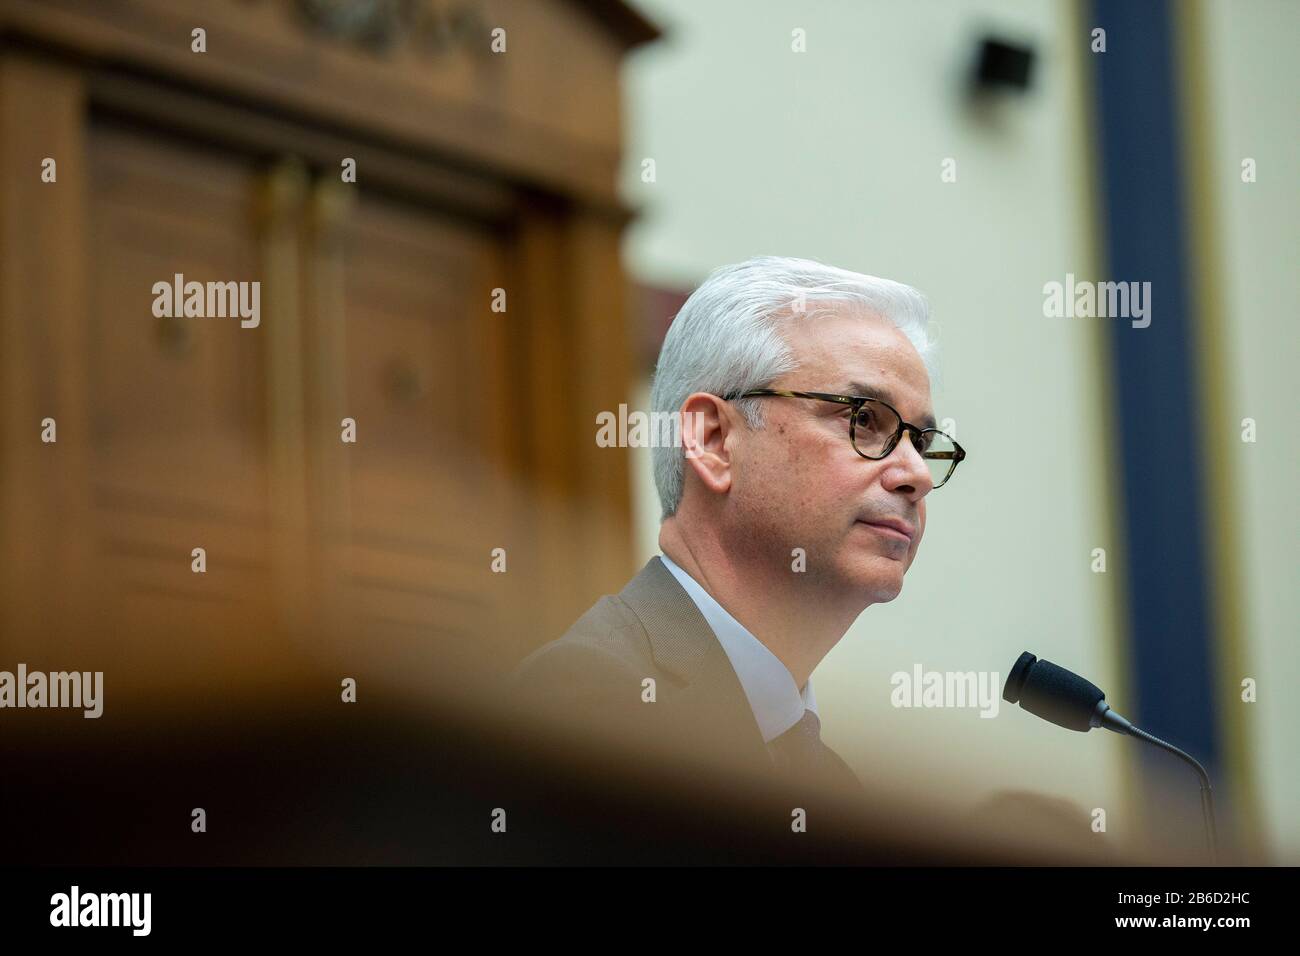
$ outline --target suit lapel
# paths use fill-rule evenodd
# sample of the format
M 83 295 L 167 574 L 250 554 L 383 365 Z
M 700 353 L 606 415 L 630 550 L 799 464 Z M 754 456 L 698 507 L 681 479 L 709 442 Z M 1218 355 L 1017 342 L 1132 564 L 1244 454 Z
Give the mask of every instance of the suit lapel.
M 772 759 L 739 680 L 722 646 L 692 599 L 658 557 L 654 558 L 626 585 L 620 595 L 642 623 L 655 664 L 684 685 L 671 696 L 671 711 L 683 723 L 689 744 L 720 746 L 729 759 L 738 759 L 769 772 L 773 769 Z M 826 783 L 862 794 L 862 782 L 837 753 L 827 747 Z
M 700 733 L 718 734 L 718 742 L 741 757 L 770 763 L 770 758 L 746 695 L 724 650 L 697 606 L 658 557 L 652 558 L 619 594 L 642 623 L 655 663 L 684 686 L 672 696 L 673 709 L 688 719 Z
M 692 682 L 709 662 L 714 650 L 721 652 L 721 646 L 697 606 L 659 559 L 655 557 L 625 586 L 620 596 L 632 609 L 643 625 L 656 663 L 679 680 Z

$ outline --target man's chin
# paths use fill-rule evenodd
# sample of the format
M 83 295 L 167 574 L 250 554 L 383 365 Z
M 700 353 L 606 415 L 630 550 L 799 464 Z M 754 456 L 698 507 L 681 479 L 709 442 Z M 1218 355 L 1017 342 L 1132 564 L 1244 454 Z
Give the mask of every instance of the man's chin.
M 903 574 L 897 567 L 897 562 L 887 559 L 879 559 L 868 567 L 854 567 L 850 575 L 856 590 L 866 595 L 871 603 L 887 603 L 898 597 L 903 587 Z M 880 567 L 881 562 L 892 566 L 884 568 Z
M 895 583 L 887 583 L 875 582 L 875 587 L 869 589 L 871 596 L 871 603 L 887 603 L 892 601 L 899 596 L 902 590 L 902 581 Z

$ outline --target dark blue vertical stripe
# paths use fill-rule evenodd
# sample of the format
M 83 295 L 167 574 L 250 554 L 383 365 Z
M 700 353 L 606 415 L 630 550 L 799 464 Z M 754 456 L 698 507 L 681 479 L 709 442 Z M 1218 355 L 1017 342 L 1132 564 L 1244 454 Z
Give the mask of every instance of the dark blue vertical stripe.
M 1105 28 L 1108 50 L 1091 56 L 1094 75 L 1106 274 L 1095 279 L 1151 282 L 1151 325 L 1134 329 L 1128 319 L 1095 319 L 1107 323 L 1116 390 L 1113 451 L 1121 456 L 1123 519 L 1128 561 L 1119 570 L 1127 576 L 1132 685 L 1136 702 L 1114 702 L 1143 728 L 1183 748 L 1206 764 L 1216 784 L 1221 829 L 1228 835 L 1230 810 L 1219 782 L 1220 748 L 1215 718 L 1211 606 L 1208 587 L 1206 519 L 1196 380 L 1193 361 L 1194 337 L 1180 133 L 1173 4 L 1159 0 L 1094 0 L 1090 28 Z M 1147 827 L 1157 836 L 1182 843 L 1200 839 L 1199 791 L 1193 774 L 1172 757 L 1141 745 Z M 1156 802 L 1155 779 L 1167 772 L 1176 784 L 1187 783 L 1173 806 Z

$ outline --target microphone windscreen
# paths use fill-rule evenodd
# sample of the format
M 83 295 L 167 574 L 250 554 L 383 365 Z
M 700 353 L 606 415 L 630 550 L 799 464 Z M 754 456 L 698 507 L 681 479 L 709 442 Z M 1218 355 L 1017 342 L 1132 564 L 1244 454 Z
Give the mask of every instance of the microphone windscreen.
M 1103 691 L 1086 679 L 1049 661 L 1039 659 L 1026 651 L 1011 669 L 1003 695 L 1005 699 L 1051 722 L 1068 729 L 1085 732 L 1091 729 L 1096 706 L 1105 696 Z

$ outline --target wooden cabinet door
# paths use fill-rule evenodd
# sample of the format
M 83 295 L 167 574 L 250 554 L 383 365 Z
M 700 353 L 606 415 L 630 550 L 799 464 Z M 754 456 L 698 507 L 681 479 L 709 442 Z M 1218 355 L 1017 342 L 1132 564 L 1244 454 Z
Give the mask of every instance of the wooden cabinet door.
M 490 310 L 491 290 L 504 284 L 504 241 L 489 229 L 364 194 L 340 222 L 316 229 L 319 211 L 308 196 L 265 199 L 265 192 L 293 192 L 247 160 L 101 124 L 89 136 L 93 238 L 90 329 L 97 535 L 113 637 L 100 645 L 103 658 L 146 682 L 175 687 L 233 681 L 251 691 L 247 677 L 263 659 L 269 675 L 295 655 L 317 656 L 314 663 L 406 683 L 495 666 L 500 635 L 498 611 L 510 595 L 492 569 L 493 548 L 506 548 L 505 413 L 501 317 Z M 237 318 L 154 318 L 151 288 L 177 274 L 196 281 L 260 281 L 262 311 L 258 328 L 243 328 Z M 277 496 L 303 506 L 302 534 L 277 526 Z M 192 572 L 191 548 L 205 548 L 207 572 Z M 307 613 L 283 614 L 294 592 Z M 343 442 L 344 419 L 354 421 L 356 442 Z M 286 584 L 285 563 L 301 570 L 301 579 Z
M 400 680 L 446 679 L 491 666 L 509 647 L 502 642 L 500 606 L 509 599 L 509 563 L 506 423 L 512 398 L 503 381 L 505 316 L 491 311 L 492 289 L 505 286 L 505 237 L 472 222 L 360 192 L 339 229 L 339 243 L 323 254 L 342 279 L 314 296 L 308 339 L 338 338 L 338 387 L 320 426 L 336 446 L 343 419 L 356 422 L 356 443 L 341 445 L 343 483 L 335 501 L 348 512 L 349 542 L 337 567 L 352 616 L 348 624 L 372 661 Z M 506 548 L 507 576 L 492 571 L 493 550 Z
M 198 686 L 258 692 L 258 673 L 272 681 L 285 651 L 267 631 L 275 618 L 270 543 L 267 325 L 245 328 L 238 317 L 155 317 L 153 286 L 181 274 L 187 282 L 261 282 L 263 303 L 279 291 L 265 286 L 255 212 L 263 174 L 249 159 L 103 123 L 91 123 L 87 137 L 91 242 L 89 311 L 87 325 L 95 564 L 104 574 L 96 584 L 106 630 L 85 649 L 121 684 L 166 687 L 181 693 Z M 195 548 L 203 548 L 206 571 L 194 571 Z

